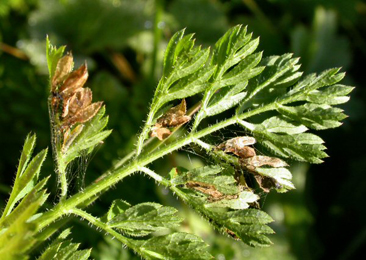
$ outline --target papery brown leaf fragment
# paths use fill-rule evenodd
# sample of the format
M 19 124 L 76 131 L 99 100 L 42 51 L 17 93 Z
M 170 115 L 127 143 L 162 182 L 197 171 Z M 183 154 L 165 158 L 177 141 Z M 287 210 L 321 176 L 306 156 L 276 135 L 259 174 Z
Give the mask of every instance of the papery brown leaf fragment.
M 71 126 L 77 123 L 84 123 L 88 121 L 97 114 L 103 103 L 104 102 L 95 102 L 97 103 L 92 103 L 92 104 L 80 110 L 73 116 L 64 122 L 64 126 Z
M 188 181 L 186 184 L 187 187 L 193 189 L 194 189 L 208 195 L 213 198 L 219 198 L 223 197 L 223 194 L 216 189 L 214 185 L 209 184 L 202 182 L 192 181 Z
M 209 199 L 210 202 L 216 202 L 224 199 L 227 200 L 237 199 L 238 197 L 238 195 L 224 195 L 220 196 L 211 196 Z
M 275 157 L 261 156 L 252 156 L 254 157 L 247 158 L 242 160 L 242 164 L 243 163 L 247 166 L 260 167 L 265 165 L 270 166 L 276 168 L 283 167 L 287 167 L 288 165 L 288 164 L 280 159 Z
M 216 148 L 224 150 L 224 152 L 228 153 L 232 153 L 242 158 L 247 158 L 252 157 L 256 155 L 255 150 L 248 146 L 256 143 L 256 142 L 255 138 L 246 136 L 242 136 L 244 137 L 238 137 L 230 139 L 223 143 Z
M 64 134 L 62 147 L 62 151 L 65 152 L 73 142 L 79 134 L 80 134 L 84 127 L 84 125 L 80 124 L 81 125 L 77 125 L 73 130 L 67 129 Z
M 158 119 L 156 124 L 152 127 L 150 136 L 153 137 L 157 137 L 159 140 L 163 140 L 170 136 L 171 132 L 167 127 L 175 127 L 183 124 L 191 120 L 191 117 L 186 115 L 187 110 L 186 107 L 186 102 L 184 98 L 181 103 L 178 105 L 169 109 L 163 116 Z
M 80 110 L 86 107 L 91 104 L 92 100 L 92 91 L 88 88 L 80 88 L 71 96 L 66 100 L 64 102 L 62 118 L 63 117 L 69 116 L 70 117 L 77 113 Z
M 178 105 L 169 109 L 163 116 L 158 119 L 157 124 L 163 127 L 174 127 L 185 123 L 191 120 L 191 117 L 186 115 L 187 110 L 186 107 L 186 102 L 184 98 L 181 103 Z
M 254 176 L 257 182 L 260 187 L 264 192 L 269 193 L 271 188 L 280 188 L 277 186 L 279 186 L 278 182 L 273 178 L 265 176 L 263 176 L 259 174 L 254 174 Z
M 78 89 L 82 87 L 84 85 L 88 78 L 88 73 L 87 66 L 88 65 L 84 64 L 81 66 L 76 70 L 70 73 L 69 75 L 62 85 L 59 90 L 60 94 L 64 97 L 67 97 L 72 94 Z
M 281 186 L 275 178 L 273 178 L 266 176 L 261 175 L 257 172 L 256 168 L 258 167 L 265 166 L 265 165 L 270 166 L 274 168 L 286 167 L 289 165 L 288 164 L 280 159 L 275 157 L 261 156 L 256 156 L 249 158 L 241 159 L 240 162 L 249 172 L 253 174 L 258 184 L 263 191 L 267 193 L 269 192 L 271 188 L 276 188 L 277 190 Z
M 152 126 L 151 135 L 149 136 L 153 137 L 157 137 L 159 140 L 163 140 L 170 136 L 171 132 L 168 128 L 154 126 L 153 128 Z
M 67 53 L 67 55 L 63 56 L 58 62 L 56 66 L 56 69 L 52 79 L 51 85 L 52 87 L 51 91 L 54 92 L 56 91 L 57 86 L 63 82 L 72 70 L 73 68 L 74 63 L 73 61 L 73 57 L 71 53 Z

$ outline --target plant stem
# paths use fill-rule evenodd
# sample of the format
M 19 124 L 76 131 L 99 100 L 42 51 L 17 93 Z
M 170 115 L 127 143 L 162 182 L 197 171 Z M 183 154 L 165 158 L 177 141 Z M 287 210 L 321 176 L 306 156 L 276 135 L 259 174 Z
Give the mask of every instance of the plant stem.
M 146 167 L 139 167 L 138 170 L 142 172 L 143 172 L 148 175 L 154 179 L 158 182 L 162 184 L 167 187 L 171 186 L 169 181 L 158 174 Z
M 153 44 L 152 63 L 149 78 L 149 83 L 154 82 L 154 78 L 156 69 L 157 60 L 157 56 L 159 45 L 161 39 L 162 31 L 159 27 L 161 20 L 163 12 L 164 0 L 156 0 L 156 6 L 155 4 L 156 9 L 154 23 L 154 40 Z M 144 145 L 144 141 L 145 141 L 149 131 L 157 109 L 158 109 L 156 101 L 157 99 L 156 97 L 160 94 L 159 90 L 162 82 L 160 82 L 155 92 L 156 94 L 152 103 L 148 117 L 141 133 L 138 138 L 137 146 L 135 155 L 137 156 L 141 154 Z
M 127 238 L 123 236 L 114 230 L 106 224 L 95 217 L 82 210 L 75 208 L 71 210 L 68 212 L 78 216 L 79 216 L 84 219 L 85 219 L 90 223 L 95 226 L 105 231 L 111 235 L 116 238 L 125 245 L 132 249 L 136 252 L 139 253 L 139 248 L 138 248 L 131 243 L 130 242 Z

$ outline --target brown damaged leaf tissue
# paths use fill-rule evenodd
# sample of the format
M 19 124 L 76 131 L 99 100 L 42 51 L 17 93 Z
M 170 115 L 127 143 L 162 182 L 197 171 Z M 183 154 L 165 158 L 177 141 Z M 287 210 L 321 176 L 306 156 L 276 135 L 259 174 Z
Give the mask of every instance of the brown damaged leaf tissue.
M 88 72 L 86 63 L 82 65 L 77 69 L 73 71 L 73 56 L 69 53 L 58 61 L 54 75 L 51 81 L 52 100 L 51 103 L 52 116 L 56 125 L 59 129 L 63 137 L 63 150 L 67 148 L 83 129 L 83 125 L 97 114 L 102 105 L 102 102 L 98 102 L 92 103 L 92 93 L 91 89 L 83 87 L 88 78 Z
M 288 166 L 287 163 L 278 158 L 266 156 L 256 155 L 254 148 L 248 146 L 257 143 L 254 137 L 243 136 L 230 139 L 223 143 L 217 146 L 217 149 L 223 150 L 226 153 L 232 153 L 239 157 L 239 162 L 243 168 L 245 168 L 249 173 L 253 174 L 257 182 L 261 189 L 265 192 L 269 192 L 271 188 L 280 188 L 280 184 L 273 178 L 259 174 L 256 169 L 263 166 L 267 166 L 275 168 L 286 167 Z
M 187 110 L 186 106 L 186 102 L 184 98 L 181 103 L 178 105 L 169 109 L 163 116 L 158 119 L 156 124 L 152 127 L 151 136 L 152 137 L 156 137 L 160 140 L 166 139 L 171 133 L 172 132 L 168 129 L 170 128 L 178 126 L 186 123 L 191 120 L 191 117 L 186 115 Z

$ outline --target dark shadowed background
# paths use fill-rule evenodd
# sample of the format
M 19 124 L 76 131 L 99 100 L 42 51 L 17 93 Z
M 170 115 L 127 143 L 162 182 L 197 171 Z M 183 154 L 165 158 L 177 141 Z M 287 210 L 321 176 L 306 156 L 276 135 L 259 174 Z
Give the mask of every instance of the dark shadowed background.
M 0 3 L 0 208 L 3 208 L 13 180 L 21 148 L 27 133 L 31 131 L 36 133 L 38 151 L 50 145 L 50 134 L 47 109 L 48 81 L 45 51 L 45 40 L 47 34 L 54 45 L 67 45 L 67 50 L 72 50 L 77 66 L 86 60 L 90 70 L 90 78 L 87 84 L 93 91 L 95 100 L 104 100 L 110 117 L 109 128 L 114 130 L 112 134 L 96 153 L 80 161 L 81 168 L 89 165 L 86 174 L 76 166 L 70 173 L 77 185 L 87 184 L 109 168 L 115 160 L 122 157 L 134 148 L 136 136 L 144 119 L 162 68 L 161 61 L 167 42 L 175 31 L 185 27 L 188 32 L 196 33 L 197 42 L 205 46 L 212 45 L 230 26 L 243 23 L 261 39 L 259 50 L 264 50 L 264 56 L 275 55 L 291 52 L 301 57 L 302 69 L 305 73 L 318 72 L 331 67 L 340 67 L 348 73 L 343 83 L 357 87 L 352 93 L 350 102 L 342 107 L 349 116 L 341 128 L 319 132 L 326 143 L 330 157 L 321 165 L 294 164 L 292 171 L 297 189 L 286 194 L 262 194 L 261 206 L 277 221 L 271 226 L 277 231 L 272 237 L 274 246 L 264 249 L 254 249 L 216 233 L 208 224 L 161 187 L 156 186 L 153 181 L 138 175 L 130 177 L 103 196 L 90 210 L 94 215 L 99 216 L 107 209 L 113 199 L 121 198 L 133 204 L 145 201 L 155 201 L 180 208 L 186 220 L 182 229 L 201 235 L 211 246 L 211 252 L 218 260 L 231 259 L 360 259 L 365 248 L 366 234 L 366 149 L 366 117 L 365 110 L 366 90 L 366 1 L 356 0 L 148 0 L 5 0 Z M 92 257 L 96 259 L 140 259 L 119 244 L 83 223 L 76 221 L 73 233 L 75 242 L 82 242 L 82 247 L 93 247 Z M 169 155 L 154 165 L 156 171 L 165 175 L 172 166 L 196 167 L 202 164 L 201 159 L 188 151 Z M 52 159 L 50 155 L 43 170 L 44 175 L 52 173 Z M 52 181 L 53 198 L 57 197 L 55 176 Z M 219 139 L 230 134 L 224 131 L 216 134 Z M 155 25 L 160 29 L 154 32 Z

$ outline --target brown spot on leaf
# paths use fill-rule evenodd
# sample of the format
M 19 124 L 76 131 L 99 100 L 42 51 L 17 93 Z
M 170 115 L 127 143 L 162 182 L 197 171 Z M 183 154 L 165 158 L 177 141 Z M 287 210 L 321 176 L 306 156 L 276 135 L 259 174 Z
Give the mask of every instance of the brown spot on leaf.
M 228 229 L 224 230 L 226 231 L 226 233 L 234 239 L 237 240 L 239 240 L 239 237 L 232 231 Z

